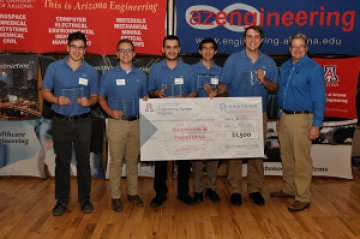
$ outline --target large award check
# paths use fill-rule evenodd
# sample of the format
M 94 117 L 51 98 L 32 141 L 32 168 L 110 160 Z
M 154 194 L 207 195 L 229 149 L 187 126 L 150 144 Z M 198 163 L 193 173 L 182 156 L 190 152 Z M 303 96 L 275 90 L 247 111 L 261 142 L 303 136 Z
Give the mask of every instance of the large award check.
M 141 161 L 174 160 L 217 159 L 224 158 L 251 158 L 264 156 L 262 102 L 260 97 L 239 97 L 234 98 L 181 98 L 151 99 L 145 102 L 140 99 L 140 115 Z

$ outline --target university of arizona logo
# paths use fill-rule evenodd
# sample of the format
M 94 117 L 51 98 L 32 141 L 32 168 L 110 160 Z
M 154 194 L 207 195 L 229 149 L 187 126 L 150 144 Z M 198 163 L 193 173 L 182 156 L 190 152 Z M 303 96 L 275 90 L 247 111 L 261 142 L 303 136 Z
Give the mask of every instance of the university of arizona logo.
M 147 103 L 146 105 L 145 112 L 154 112 L 154 111 L 153 107 L 151 103 Z
M 335 65 L 329 66 L 325 65 L 324 68 L 324 76 L 325 82 L 338 82 L 338 76 L 336 74 L 336 67 Z

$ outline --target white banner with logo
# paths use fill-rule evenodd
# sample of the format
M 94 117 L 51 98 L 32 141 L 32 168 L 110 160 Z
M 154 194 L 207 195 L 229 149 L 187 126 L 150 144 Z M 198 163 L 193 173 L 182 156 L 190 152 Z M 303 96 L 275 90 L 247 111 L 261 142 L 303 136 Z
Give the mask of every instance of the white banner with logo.
M 234 98 L 181 98 L 151 99 L 145 102 L 140 99 L 141 161 L 172 160 L 213 159 L 228 158 L 256 158 L 264 156 L 262 107 L 261 98 L 257 97 L 238 97 Z

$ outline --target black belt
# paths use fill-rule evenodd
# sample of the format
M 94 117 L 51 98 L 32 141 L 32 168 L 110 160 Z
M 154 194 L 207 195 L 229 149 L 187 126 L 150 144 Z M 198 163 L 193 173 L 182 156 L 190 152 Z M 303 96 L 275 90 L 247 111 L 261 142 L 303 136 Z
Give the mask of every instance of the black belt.
M 119 119 L 123 120 L 132 121 L 138 120 L 139 119 L 139 115 L 124 116 L 124 115 Z
M 85 119 L 90 117 L 90 113 L 86 113 L 78 115 L 70 116 L 59 114 L 54 112 L 55 119 L 56 118 L 64 120 L 74 120 Z
M 283 112 L 287 114 L 310 114 L 313 112 L 308 111 L 304 110 L 306 111 L 290 111 L 282 109 L 282 113 Z

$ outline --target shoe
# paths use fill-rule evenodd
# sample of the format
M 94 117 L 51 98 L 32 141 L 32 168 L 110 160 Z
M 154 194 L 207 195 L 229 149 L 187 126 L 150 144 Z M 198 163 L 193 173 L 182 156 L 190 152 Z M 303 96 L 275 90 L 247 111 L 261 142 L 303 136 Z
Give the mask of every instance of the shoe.
M 137 195 L 132 196 L 128 195 L 127 197 L 129 202 L 134 204 L 136 206 L 140 207 L 144 206 L 144 204 L 140 197 Z
M 195 202 L 194 198 L 193 198 L 187 194 L 183 195 L 178 195 L 177 198 L 178 199 L 188 205 L 194 205 L 195 203 Z
M 123 210 L 123 207 L 120 199 L 112 199 L 112 209 L 115 211 L 119 212 Z
M 155 207 L 160 207 L 167 199 L 167 197 L 165 196 L 160 196 L 156 195 L 151 201 L 150 206 Z
M 288 194 L 284 192 L 281 190 L 280 191 L 272 192 L 270 194 L 271 197 L 278 198 L 295 198 L 295 196 L 293 195 Z
M 204 202 L 203 193 L 200 193 L 194 192 L 194 197 L 193 198 L 196 204 L 197 203 L 203 203 Z
M 64 214 L 64 212 L 70 212 L 70 210 L 65 206 L 67 206 L 66 204 L 59 201 L 58 200 L 54 208 L 53 209 L 52 214 L 53 212 L 53 216 L 60 216 Z
M 220 202 L 220 198 L 218 194 L 217 195 L 216 191 L 213 190 L 209 188 L 207 190 L 206 188 L 206 193 L 205 193 L 207 197 L 209 197 L 210 200 L 215 203 L 219 203 Z
M 310 203 L 309 202 L 305 202 L 295 201 L 293 204 L 288 207 L 288 210 L 293 212 L 300 211 L 304 210 L 305 209 L 310 207 Z
M 236 206 L 240 206 L 242 203 L 241 194 L 239 193 L 233 193 L 232 195 L 231 193 L 230 201 L 232 205 Z
M 90 201 L 86 201 L 86 202 L 82 204 L 81 208 L 81 212 L 82 210 L 85 214 L 89 214 L 93 212 L 94 210 L 94 208 Z
M 256 192 L 249 194 L 250 198 L 252 198 L 253 202 L 257 205 L 261 206 L 265 204 L 265 200 L 264 199 L 260 193 L 261 192 Z

